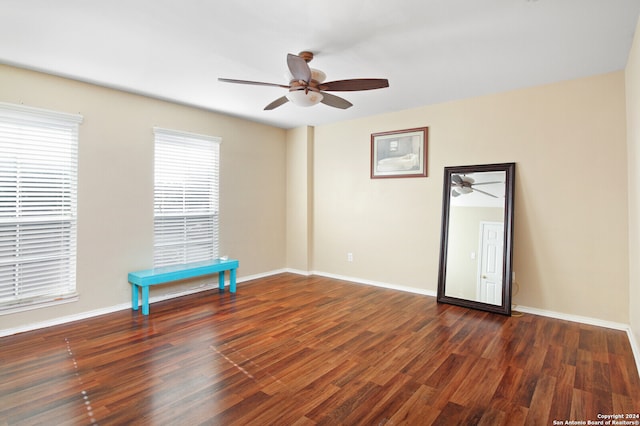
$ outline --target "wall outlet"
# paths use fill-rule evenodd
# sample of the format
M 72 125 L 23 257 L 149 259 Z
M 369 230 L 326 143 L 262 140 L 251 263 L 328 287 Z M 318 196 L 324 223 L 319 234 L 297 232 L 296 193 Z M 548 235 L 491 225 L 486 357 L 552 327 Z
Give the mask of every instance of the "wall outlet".
M 349 262 L 353 262 L 353 253 L 349 253 L 351 252 L 347 253 L 347 261 Z

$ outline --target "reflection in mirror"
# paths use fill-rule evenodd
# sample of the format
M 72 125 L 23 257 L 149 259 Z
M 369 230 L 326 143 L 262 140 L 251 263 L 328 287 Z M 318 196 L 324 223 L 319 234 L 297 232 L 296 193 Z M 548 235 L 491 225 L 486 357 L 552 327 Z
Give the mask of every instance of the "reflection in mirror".
M 514 163 L 499 164 L 472 166 L 446 167 L 444 179 L 441 253 L 438 289 L 438 301 L 511 315 L 511 257 L 512 248 Z

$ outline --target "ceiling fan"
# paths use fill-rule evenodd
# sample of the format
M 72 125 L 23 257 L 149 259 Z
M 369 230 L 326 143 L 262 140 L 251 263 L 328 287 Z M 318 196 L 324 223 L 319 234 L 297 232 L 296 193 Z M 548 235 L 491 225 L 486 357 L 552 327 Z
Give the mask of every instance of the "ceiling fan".
M 347 109 L 353 105 L 345 99 L 326 92 L 329 91 L 359 91 L 383 88 L 390 86 L 387 79 L 372 79 L 368 78 L 340 80 L 325 82 L 326 74 L 322 71 L 310 68 L 308 64 L 313 58 L 313 53 L 304 50 L 297 55 L 287 54 L 287 63 L 291 78 L 289 85 L 222 78 L 217 79 L 222 82 L 267 86 L 281 87 L 289 90 L 288 94 L 277 99 L 266 106 L 263 110 L 273 110 L 289 101 L 300 106 L 311 106 L 320 103 L 336 108 Z
M 458 175 L 454 174 L 450 176 L 452 181 L 451 184 L 452 187 L 451 196 L 456 197 L 474 192 L 474 191 L 494 198 L 499 198 L 499 197 L 488 192 L 476 188 L 476 186 L 481 185 L 485 185 L 501 183 L 500 181 L 484 182 L 475 183 L 475 181 L 473 178 L 463 175 Z

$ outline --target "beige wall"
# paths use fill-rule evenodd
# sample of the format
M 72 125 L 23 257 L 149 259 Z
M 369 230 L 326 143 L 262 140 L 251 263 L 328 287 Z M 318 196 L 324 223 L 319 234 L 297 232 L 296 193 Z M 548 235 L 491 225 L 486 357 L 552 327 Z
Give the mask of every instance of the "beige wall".
M 629 176 L 629 231 L 630 285 L 629 298 L 630 322 L 636 341 L 640 343 L 640 219 L 640 20 L 639 20 L 626 69 L 626 87 L 627 129 Z
M 438 272 L 443 166 L 516 161 L 517 165 L 514 268 L 520 288 L 513 301 L 530 307 L 629 324 L 629 273 L 636 275 L 630 296 L 638 303 L 638 274 L 629 266 L 628 243 L 638 245 L 638 238 L 629 238 L 627 220 L 627 145 L 625 121 L 625 73 L 619 72 L 517 91 L 441 104 L 340 123 L 286 131 L 217 114 L 2 65 L 0 80 L 12 83 L 0 85 L 0 100 L 84 115 L 80 133 L 78 302 L 0 317 L 4 329 L 110 307 L 131 301 L 126 272 L 150 266 L 152 255 L 152 126 L 159 126 L 222 137 L 221 191 L 222 253 L 241 259 L 240 277 L 264 273 L 286 267 L 415 288 L 419 291 L 435 292 Z M 428 179 L 370 179 L 370 133 L 418 127 L 430 126 Z M 637 109 L 639 96 L 631 97 L 633 84 L 638 85 L 634 59 L 627 68 L 627 102 Z M 629 148 L 637 145 L 637 120 L 629 119 Z M 353 262 L 347 262 L 347 252 L 353 253 Z M 167 293 L 172 285 L 157 290 Z M 637 169 L 638 159 L 629 161 Z M 635 330 L 639 319 L 634 311 Z
M 527 89 L 419 108 L 346 122 L 316 127 L 314 145 L 314 270 L 321 272 L 436 292 L 437 285 L 443 170 L 444 166 L 508 162 L 516 162 L 514 269 L 520 289 L 514 298 L 514 303 L 529 307 L 623 323 L 629 323 L 627 192 L 627 179 L 624 72 L 608 74 Z M 428 179 L 369 179 L 370 133 L 411 128 L 429 125 L 429 144 Z M 354 262 L 347 262 L 346 252 L 353 252 Z
M 78 234 L 77 286 L 80 297 L 77 302 L 25 312 L 0 316 L 1 330 L 107 308 L 130 301 L 130 286 L 127 281 L 127 272 L 151 267 L 153 234 L 153 125 L 221 137 L 221 253 L 240 259 L 239 277 L 285 268 L 285 130 L 275 128 L 201 110 L 6 66 L 0 66 L 0 101 L 72 113 L 80 113 L 84 118 L 80 128 L 79 155 Z M 176 291 L 175 286 L 167 285 L 152 289 L 152 296 Z
M 312 221 L 313 167 L 312 161 L 313 149 L 313 127 L 302 127 L 287 131 L 286 138 L 286 249 L 287 267 L 298 272 L 306 273 L 312 269 L 311 245 L 312 235 L 311 225 Z

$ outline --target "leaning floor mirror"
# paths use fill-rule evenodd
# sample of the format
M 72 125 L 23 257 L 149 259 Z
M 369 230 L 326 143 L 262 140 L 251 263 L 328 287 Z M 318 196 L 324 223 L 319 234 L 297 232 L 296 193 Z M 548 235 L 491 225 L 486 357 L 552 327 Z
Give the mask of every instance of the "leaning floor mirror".
M 468 166 L 445 167 L 444 176 L 441 242 L 437 301 L 511 316 L 512 265 L 515 163 L 502 163 Z

